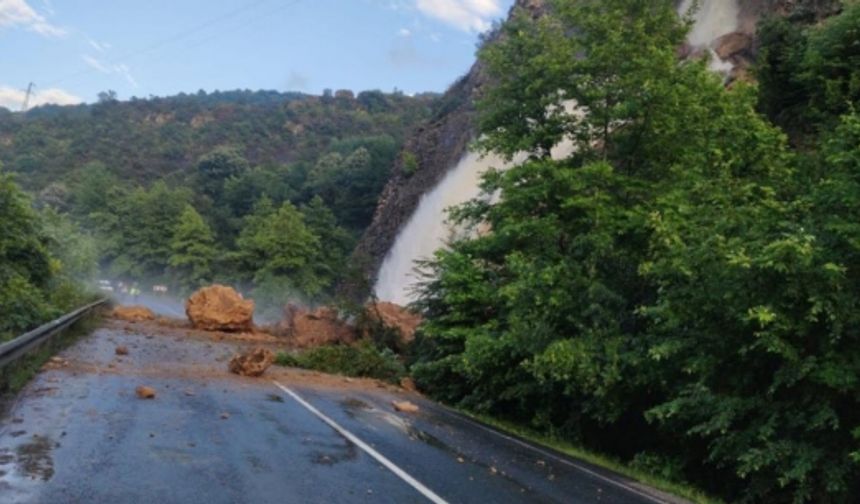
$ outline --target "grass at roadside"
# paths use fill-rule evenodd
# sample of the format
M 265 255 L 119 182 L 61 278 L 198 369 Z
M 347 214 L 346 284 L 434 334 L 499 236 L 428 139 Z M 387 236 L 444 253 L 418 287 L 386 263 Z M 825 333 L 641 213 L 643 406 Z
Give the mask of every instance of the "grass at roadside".
M 98 310 L 94 310 L 46 342 L 39 348 L 10 364 L 0 371 L 0 394 L 15 394 L 23 388 L 49 359 L 63 349 L 69 346 L 83 336 L 90 333 L 100 324 L 102 317 Z
M 369 341 L 363 341 L 353 345 L 338 345 L 313 348 L 295 354 L 279 353 L 276 359 L 277 365 L 296 367 L 329 373 L 355 377 L 366 377 L 396 383 L 405 375 L 405 367 L 397 356 L 391 350 L 379 348 Z
M 664 492 L 701 504 L 723 504 L 723 502 L 707 495 L 702 491 L 685 484 L 671 481 L 612 458 L 583 449 L 571 443 L 516 424 L 462 409 L 454 408 L 461 414 L 501 431 L 529 441 L 586 462 L 612 471 Z

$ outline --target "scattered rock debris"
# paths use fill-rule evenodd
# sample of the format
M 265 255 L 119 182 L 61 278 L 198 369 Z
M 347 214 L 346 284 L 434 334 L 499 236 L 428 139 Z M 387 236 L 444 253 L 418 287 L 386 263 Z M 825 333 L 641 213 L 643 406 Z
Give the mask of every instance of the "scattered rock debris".
M 400 386 L 405 390 L 411 392 L 417 392 L 417 387 L 413 379 L 407 376 L 400 380 Z
M 423 321 L 423 318 L 419 315 L 402 306 L 388 302 L 379 302 L 367 304 L 367 311 L 372 320 L 380 323 L 386 327 L 393 329 L 398 333 L 399 339 L 397 346 L 403 348 L 414 340 L 414 336 L 417 329 Z
M 62 368 L 68 365 L 68 361 L 60 357 L 54 357 L 50 358 L 42 367 L 43 370 L 50 370 Z
M 335 344 L 350 344 L 356 341 L 358 336 L 354 328 L 340 318 L 337 310 L 329 307 L 320 307 L 312 310 L 290 304 L 285 307 L 284 318 L 275 329 L 275 333 L 285 336 L 293 346 L 307 348 Z
M 118 306 L 113 310 L 112 315 L 114 318 L 130 322 L 137 322 L 153 320 L 156 318 L 154 313 L 149 309 L 143 306 Z
M 399 412 L 408 413 L 417 413 L 420 408 L 415 404 L 409 401 L 392 401 L 392 405 L 395 410 Z
M 129 351 L 127 347 L 123 346 L 117 346 L 115 349 L 115 354 L 118 355 L 128 355 Z
M 154 399 L 156 396 L 156 392 L 153 388 L 146 386 L 138 386 L 136 389 L 136 395 L 141 399 Z
M 230 360 L 229 365 L 230 371 L 241 376 L 258 377 L 262 375 L 274 362 L 275 356 L 273 352 L 260 346 L 246 353 L 237 355 Z

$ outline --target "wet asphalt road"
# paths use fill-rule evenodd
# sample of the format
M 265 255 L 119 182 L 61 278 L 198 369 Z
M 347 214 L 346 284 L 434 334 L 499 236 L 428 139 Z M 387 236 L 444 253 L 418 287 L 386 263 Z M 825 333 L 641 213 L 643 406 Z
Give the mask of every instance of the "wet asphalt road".
M 272 367 L 262 379 L 244 379 L 226 373 L 226 361 L 236 350 L 237 342 L 188 336 L 183 330 L 163 330 L 153 325 L 111 322 L 61 354 L 67 361 L 39 374 L 0 418 L 0 503 L 271 503 L 430 502 L 421 493 L 276 386 L 274 380 L 293 391 L 319 411 L 447 502 L 503 503 L 514 502 L 620 503 L 680 502 L 596 468 L 507 437 L 410 393 L 360 380 L 349 380 Z M 416 415 L 394 412 L 390 401 L 408 399 L 422 407 Z M 139 385 L 151 386 L 159 392 L 154 400 L 137 399 L 133 390 Z M 130 355 L 118 358 L 113 351 L 118 344 L 128 346 Z

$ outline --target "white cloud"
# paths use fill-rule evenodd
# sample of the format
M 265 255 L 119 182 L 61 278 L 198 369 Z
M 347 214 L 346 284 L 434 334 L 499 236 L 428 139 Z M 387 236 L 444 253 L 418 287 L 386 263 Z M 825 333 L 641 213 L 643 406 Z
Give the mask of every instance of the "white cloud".
M 42 3 L 46 12 L 50 15 L 53 16 L 56 12 L 56 11 L 53 4 L 51 0 L 42 0 Z
M 29 6 L 25 0 L 0 0 L 0 28 L 7 27 L 18 27 L 25 28 L 47 37 L 63 37 L 67 31 L 48 22 L 45 17 L 36 12 L 33 8 Z
M 112 47 L 111 44 L 104 42 L 99 42 L 95 40 L 88 36 L 86 36 L 86 40 L 91 47 L 100 53 L 104 53 Z
M 473 32 L 483 32 L 490 28 L 492 19 L 502 13 L 502 0 L 416 0 L 416 6 L 420 12 L 437 19 L 464 31 Z
M 82 99 L 64 90 L 55 88 L 34 91 L 30 99 L 30 107 L 48 104 L 67 105 L 72 105 L 82 103 Z M 0 106 L 14 111 L 20 110 L 25 99 L 26 91 L 6 86 L 0 86 Z
M 140 85 L 132 75 L 129 67 L 125 64 L 113 64 L 104 62 L 88 54 L 83 54 L 81 57 L 88 66 L 106 75 L 118 75 L 125 79 L 130 85 L 136 88 Z
M 401 28 L 398 32 L 398 35 L 402 37 L 408 37 L 412 35 L 412 33 L 409 29 L 405 28 Z
M 81 57 L 87 65 L 96 70 L 103 73 L 108 74 L 112 73 L 112 70 L 105 64 L 96 58 L 89 55 L 85 54 Z

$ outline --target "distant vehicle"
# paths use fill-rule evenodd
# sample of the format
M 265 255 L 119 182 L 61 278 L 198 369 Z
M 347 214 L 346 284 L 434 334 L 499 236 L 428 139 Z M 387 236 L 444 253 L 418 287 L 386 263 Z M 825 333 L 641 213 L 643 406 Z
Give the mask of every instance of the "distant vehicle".
M 152 290 L 155 293 L 163 294 L 167 294 L 168 292 L 168 287 L 165 285 L 153 285 Z
M 109 280 L 99 280 L 98 283 L 99 290 L 103 291 L 104 292 L 114 292 L 114 289 Z

